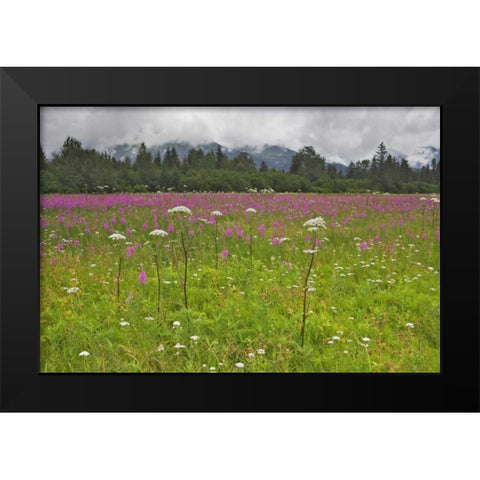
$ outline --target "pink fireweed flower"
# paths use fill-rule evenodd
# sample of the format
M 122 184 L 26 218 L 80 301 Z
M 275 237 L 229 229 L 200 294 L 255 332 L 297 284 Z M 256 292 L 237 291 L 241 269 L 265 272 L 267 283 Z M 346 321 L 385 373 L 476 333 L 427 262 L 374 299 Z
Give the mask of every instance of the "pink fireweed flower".
M 367 249 L 367 244 L 366 242 L 363 242 L 360 244 L 360 248 L 363 250 Z
M 143 229 L 146 230 L 148 229 L 148 224 L 146 223 L 145 222 L 142 226 Z
M 228 250 L 226 250 L 226 249 L 221 252 L 223 258 L 225 259 L 227 258 L 229 253 Z
M 130 246 L 127 250 L 126 255 L 127 257 L 131 257 L 135 252 L 135 250 L 136 250 L 134 246 Z
M 225 236 L 229 237 L 231 234 L 232 233 L 232 229 L 231 228 L 227 228 L 225 231 Z
M 58 244 L 57 246 L 57 250 L 63 250 L 64 248 L 63 244 Z
M 193 236 L 194 235 L 194 231 L 193 230 L 189 230 L 188 234 L 189 236 Z
M 169 225 L 167 229 L 168 233 L 172 233 L 174 230 L 174 226 L 170 224 Z
M 147 275 L 146 275 L 145 271 L 141 271 L 138 278 L 139 284 L 144 284 L 148 283 Z
M 90 229 L 89 228 L 85 228 L 84 232 L 86 233 L 84 234 L 89 234 L 90 233 Z

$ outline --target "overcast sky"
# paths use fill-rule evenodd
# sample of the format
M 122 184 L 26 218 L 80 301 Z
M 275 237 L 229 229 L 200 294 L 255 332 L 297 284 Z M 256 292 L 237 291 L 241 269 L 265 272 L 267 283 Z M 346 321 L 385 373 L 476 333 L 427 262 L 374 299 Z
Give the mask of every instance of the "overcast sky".
M 59 150 L 68 135 L 81 141 L 84 147 L 95 148 L 101 151 L 118 144 L 145 142 L 147 146 L 173 141 L 185 141 L 195 145 L 214 141 L 229 148 L 246 146 L 280 145 L 296 150 L 310 144 L 329 161 L 340 161 L 345 163 L 371 157 L 382 140 L 388 148 L 399 151 L 413 159 L 416 148 L 422 146 L 440 147 L 440 109 L 435 107 L 208 107 L 42 107 L 40 117 L 41 144 L 48 157 L 55 151 Z

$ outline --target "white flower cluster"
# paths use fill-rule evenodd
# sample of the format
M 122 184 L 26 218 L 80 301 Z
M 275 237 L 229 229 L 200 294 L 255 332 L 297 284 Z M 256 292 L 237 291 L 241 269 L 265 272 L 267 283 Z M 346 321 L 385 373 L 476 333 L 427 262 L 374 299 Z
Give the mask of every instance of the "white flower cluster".
M 108 238 L 115 240 L 126 240 L 126 237 L 124 235 L 117 233 L 111 234 Z
M 193 215 L 192 214 L 191 210 L 188 207 L 184 206 L 177 206 L 170 209 L 169 208 L 168 213 L 184 213 L 189 215 Z
M 68 288 L 67 291 L 68 294 L 74 294 L 79 293 L 80 289 L 77 287 L 70 287 L 72 288 Z
M 216 210 L 213 211 L 209 214 L 212 216 L 222 216 L 222 213 L 220 211 Z
M 155 229 L 148 234 L 154 236 L 159 236 L 164 237 L 168 236 L 168 233 L 166 231 L 159 229 Z
M 326 224 L 324 220 L 320 215 L 319 217 L 313 218 L 307 221 L 302 225 L 305 227 L 320 227 L 326 229 Z
M 252 208 L 247 208 L 245 211 L 245 213 L 257 213 L 256 209 Z

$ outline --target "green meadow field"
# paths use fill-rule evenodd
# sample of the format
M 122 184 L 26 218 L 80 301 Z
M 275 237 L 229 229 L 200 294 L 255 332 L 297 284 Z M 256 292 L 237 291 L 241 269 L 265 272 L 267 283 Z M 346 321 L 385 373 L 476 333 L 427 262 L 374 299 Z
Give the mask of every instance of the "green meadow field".
M 197 373 L 302 372 L 440 372 L 440 200 L 438 195 L 338 195 L 257 193 L 239 194 L 197 194 L 161 193 L 157 194 L 77 195 L 41 195 L 40 217 L 41 372 L 193 372 Z

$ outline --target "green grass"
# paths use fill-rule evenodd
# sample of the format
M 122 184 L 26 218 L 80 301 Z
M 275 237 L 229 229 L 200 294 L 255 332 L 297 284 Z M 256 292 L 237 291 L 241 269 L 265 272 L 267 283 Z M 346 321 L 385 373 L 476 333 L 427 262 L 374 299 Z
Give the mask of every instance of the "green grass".
M 108 240 L 109 232 L 99 228 L 99 234 L 80 235 L 84 226 L 75 226 L 68 230 L 56 222 L 60 209 L 43 210 L 42 216 L 50 225 L 42 230 L 41 289 L 41 372 L 440 372 L 439 243 L 430 227 L 425 238 L 421 238 L 422 218 L 420 214 L 404 226 L 380 228 L 391 217 L 374 213 L 367 219 L 355 219 L 345 228 L 338 226 L 317 233 L 328 238 L 315 257 L 308 285 L 316 291 L 308 293 L 305 344 L 301 349 L 302 287 L 309 258 L 302 250 L 309 247 L 303 222 L 310 217 L 285 220 L 284 236 L 291 238 L 281 245 L 270 245 L 269 238 L 272 225 L 282 214 L 266 213 L 253 218 L 255 235 L 260 224 L 266 224 L 266 237 L 255 236 L 253 243 L 253 263 L 249 257 L 249 243 L 219 232 L 219 252 L 228 248 L 228 259 L 219 258 L 216 270 L 214 251 L 214 227 L 205 223 L 202 233 L 189 238 L 190 244 L 187 287 L 189 308 L 185 310 L 182 285 L 184 263 L 178 233 L 159 240 L 140 228 L 144 221 L 152 222 L 151 207 L 135 207 L 131 213 L 137 223 L 134 243 L 143 243 L 129 259 L 125 255 L 125 242 Z M 159 252 L 161 291 L 160 312 L 157 316 L 157 285 L 154 255 Z M 244 215 L 226 215 L 218 221 L 223 228 L 242 221 L 246 232 Z M 77 208 L 71 212 L 93 224 L 95 209 Z M 355 236 L 365 241 L 379 233 L 382 242 L 375 242 L 364 250 L 358 247 Z M 67 245 L 61 251 L 56 248 L 61 239 L 79 239 L 79 246 Z M 118 302 L 116 279 L 120 255 L 123 259 Z M 101 215 L 118 217 L 118 207 L 109 207 Z M 148 284 L 139 284 L 138 275 L 143 269 L 148 276 Z M 159 228 L 166 229 L 170 220 L 159 216 Z M 176 260 L 172 248 L 167 251 L 163 244 L 175 245 Z M 66 293 L 70 287 L 79 287 L 79 293 Z M 78 356 L 81 351 L 88 351 L 90 356 Z M 54 229 L 59 238 L 48 237 Z M 162 245 L 157 248 L 151 246 L 156 240 Z M 119 232 L 125 232 L 121 225 L 115 225 Z

